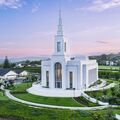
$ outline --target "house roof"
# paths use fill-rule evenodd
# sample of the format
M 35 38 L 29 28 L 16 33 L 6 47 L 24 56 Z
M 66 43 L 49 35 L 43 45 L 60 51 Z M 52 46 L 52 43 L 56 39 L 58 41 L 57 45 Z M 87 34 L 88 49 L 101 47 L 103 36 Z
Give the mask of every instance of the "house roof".
M 25 70 L 15 69 L 17 70 L 13 70 L 18 74 L 19 74 Z
M 6 74 L 10 71 L 12 71 L 10 69 L 6 69 L 0 68 L 0 76 L 4 76 Z
M 14 71 L 15 73 L 19 74 L 25 70 L 19 70 L 21 69 L 14 70 L 8 69 L 0 68 L 0 76 L 4 76 L 6 74 L 10 71 Z

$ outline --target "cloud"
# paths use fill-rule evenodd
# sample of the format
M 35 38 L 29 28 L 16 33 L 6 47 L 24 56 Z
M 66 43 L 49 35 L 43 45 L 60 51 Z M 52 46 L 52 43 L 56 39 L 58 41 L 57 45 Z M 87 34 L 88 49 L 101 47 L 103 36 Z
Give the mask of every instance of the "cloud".
M 103 41 L 96 41 L 97 43 L 102 44 L 109 44 L 109 42 Z
M 0 0 L 0 7 L 4 7 L 8 8 L 17 9 L 21 7 L 22 6 L 21 1 L 22 0 Z
M 91 5 L 89 6 L 88 6 L 81 8 L 76 8 L 77 11 L 82 10 L 93 11 L 97 12 L 101 12 L 109 9 L 116 8 L 120 7 L 120 0 L 93 0 Z
M 38 11 L 39 11 L 40 7 L 40 3 L 38 4 L 33 6 L 32 11 L 30 12 L 34 13 Z

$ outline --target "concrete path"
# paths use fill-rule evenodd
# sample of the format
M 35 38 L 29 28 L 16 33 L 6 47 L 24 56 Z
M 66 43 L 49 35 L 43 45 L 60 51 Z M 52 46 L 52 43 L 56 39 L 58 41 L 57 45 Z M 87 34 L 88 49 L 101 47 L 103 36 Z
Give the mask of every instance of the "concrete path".
M 108 89 L 115 87 L 116 85 L 116 83 L 112 83 L 108 85 L 103 87 L 97 87 L 99 88 L 95 87 L 96 88 L 93 87 L 85 89 L 84 91 L 97 91 L 105 89 L 103 90 Z
M 89 107 L 69 107 L 61 106 L 49 105 L 36 103 L 30 102 L 23 100 L 20 99 L 15 97 L 11 94 L 9 90 L 5 90 L 5 95 L 10 99 L 21 103 L 26 104 L 30 106 L 37 107 L 43 107 L 50 108 L 63 109 L 76 110 L 99 110 L 109 107 L 109 105 L 107 106 L 103 106 Z M 114 106 L 112 107 L 116 107 L 118 106 Z
M 116 114 L 116 118 L 119 120 L 120 120 L 120 115 Z

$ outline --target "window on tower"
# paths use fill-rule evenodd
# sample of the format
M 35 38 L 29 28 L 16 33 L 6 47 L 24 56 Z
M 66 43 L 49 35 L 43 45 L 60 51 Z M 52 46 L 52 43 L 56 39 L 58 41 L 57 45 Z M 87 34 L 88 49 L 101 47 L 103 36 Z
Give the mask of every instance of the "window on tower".
M 64 44 L 64 49 L 66 53 L 66 41 Z
M 57 52 L 60 52 L 61 50 L 61 43 L 59 42 L 57 42 Z

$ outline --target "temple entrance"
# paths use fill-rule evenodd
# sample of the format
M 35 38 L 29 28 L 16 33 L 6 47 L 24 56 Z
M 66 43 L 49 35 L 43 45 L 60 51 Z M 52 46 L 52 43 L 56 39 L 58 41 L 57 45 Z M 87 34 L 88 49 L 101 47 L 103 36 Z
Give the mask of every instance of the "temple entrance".
M 58 61 L 55 65 L 55 88 L 62 88 L 62 66 Z

